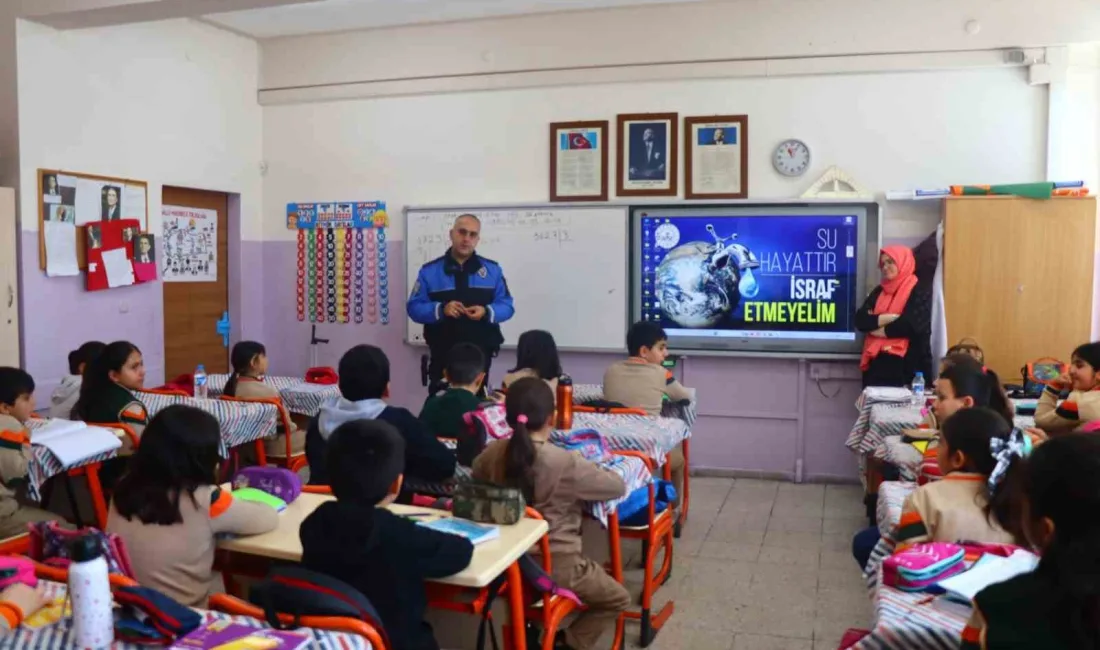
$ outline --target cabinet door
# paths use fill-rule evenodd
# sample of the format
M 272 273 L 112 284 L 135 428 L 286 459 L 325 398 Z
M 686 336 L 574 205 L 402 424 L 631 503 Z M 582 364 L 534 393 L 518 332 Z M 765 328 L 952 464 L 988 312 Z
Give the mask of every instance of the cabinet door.
M 985 351 L 986 363 L 1007 382 L 1019 377 L 1021 367 L 1029 360 L 1048 355 L 1066 360 L 1073 347 L 1089 340 L 1091 331 L 1096 230 L 1096 199 L 1036 201 L 1024 199 L 992 198 L 947 200 L 945 208 L 944 278 L 946 319 L 950 344 L 967 337 L 975 338 Z
M 14 190 L 10 188 L 0 188 L 0 366 L 21 366 L 20 352 L 19 307 L 17 259 L 17 238 L 19 234 L 15 216 L 15 197 Z

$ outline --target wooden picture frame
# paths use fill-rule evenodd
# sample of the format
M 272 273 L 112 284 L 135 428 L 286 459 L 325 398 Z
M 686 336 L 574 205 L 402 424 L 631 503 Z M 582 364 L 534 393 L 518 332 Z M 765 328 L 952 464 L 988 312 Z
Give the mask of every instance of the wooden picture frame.
M 678 127 L 679 117 L 677 113 L 641 113 L 637 114 L 621 114 L 617 116 L 617 158 L 616 181 L 617 195 L 629 197 L 647 197 L 651 196 L 674 197 L 678 195 Z M 644 155 L 641 151 L 642 144 L 651 140 L 655 144 Z
M 608 201 L 608 182 L 609 120 L 590 121 L 554 122 L 549 125 L 550 141 L 550 202 Z M 595 162 L 599 170 L 594 172 L 587 168 Z
M 690 116 L 684 118 L 685 199 L 744 199 L 748 197 L 748 115 L 716 115 L 712 116 Z
M 38 173 L 38 191 L 36 199 L 38 207 L 39 245 L 39 268 L 44 271 L 47 267 L 47 261 L 44 223 L 53 204 L 46 201 L 48 179 L 52 176 L 59 191 L 65 190 L 57 178 L 61 176 L 113 186 L 123 193 L 127 187 L 141 188 L 144 193 L 144 207 L 143 232 L 148 229 L 149 217 L 149 195 L 147 182 L 138 180 L 53 169 L 39 169 Z M 82 225 L 76 225 L 76 243 L 78 268 L 82 270 L 87 268 L 86 248 L 86 228 Z M 74 210 L 73 216 L 75 224 L 75 187 L 71 204 L 63 205 Z M 125 205 L 119 202 L 120 212 Z M 61 198 L 61 203 L 64 204 L 65 198 Z M 120 213 L 117 218 L 125 216 Z

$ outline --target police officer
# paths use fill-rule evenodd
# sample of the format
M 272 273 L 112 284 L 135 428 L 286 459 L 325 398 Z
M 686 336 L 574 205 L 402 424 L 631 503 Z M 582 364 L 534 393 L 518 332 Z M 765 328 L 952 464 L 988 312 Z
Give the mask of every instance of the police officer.
M 495 262 L 477 255 L 475 251 L 480 235 L 480 220 L 472 214 L 463 214 L 456 219 L 450 232 L 451 246 L 444 255 L 423 265 L 420 270 L 407 303 L 407 313 L 412 320 L 424 325 L 424 338 L 430 349 L 429 391 L 433 393 L 440 388 L 448 351 L 457 343 L 466 342 L 479 346 L 485 355 L 487 384 L 489 367 L 503 340 L 499 324 L 512 318 L 514 307 L 501 267 Z

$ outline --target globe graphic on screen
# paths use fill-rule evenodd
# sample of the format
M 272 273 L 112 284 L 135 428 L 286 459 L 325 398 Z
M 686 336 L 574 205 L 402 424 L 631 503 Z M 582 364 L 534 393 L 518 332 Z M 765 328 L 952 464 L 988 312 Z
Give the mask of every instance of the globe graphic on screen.
M 736 309 L 742 296 L 752 298 L 758 293 L 759 287 L 752 270 L 759 267 L 756 257 L 747 247 L 739 244 L 725 244 L 737 235 L 719 238 L 710 225 L 707 230 L 716 238 L 714 242 L 691 241 L 676 247 L 663 259 L 656 269 L 655 295 L 665 317 L 683 328 L 696 329 L 713 328 Z

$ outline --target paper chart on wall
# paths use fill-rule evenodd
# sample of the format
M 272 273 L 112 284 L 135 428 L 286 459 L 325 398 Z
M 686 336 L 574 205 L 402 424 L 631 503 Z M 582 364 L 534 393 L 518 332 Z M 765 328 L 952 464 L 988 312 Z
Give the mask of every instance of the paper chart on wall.
M 135 280 L 132 264 L 124 247 L 102 252 L 102 259 L 107 277 L 108 287 L 112 288 L 134 284 Z
M 162 276 L 165 282 L 217 282 L 217 211 L 175 206 L 162 206 L 162 244 L 163 248 L 162 265 Z
M 121 205 L 122 219 L 137 219 L 140 223 L 140 227 L 141 231 L 147 231 L 146 196 L 146 190 L 143 186 L 127 185 L 123 187 L 123 195 Z
M 75 276 L 80 274 L 76 250 L 76 228 L 75 224 L 59 221 L 43 221 L 47 265 L 46 272 L 48 277 Z
M 104 183 L 98 181 L 81 178 L 77 178 L 75 200 L 76 224 L 81 225 L 102 220 L 101 193 Z

